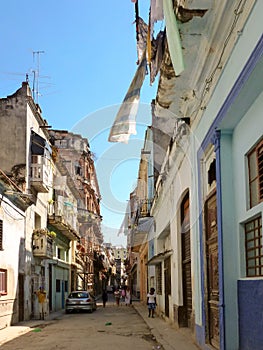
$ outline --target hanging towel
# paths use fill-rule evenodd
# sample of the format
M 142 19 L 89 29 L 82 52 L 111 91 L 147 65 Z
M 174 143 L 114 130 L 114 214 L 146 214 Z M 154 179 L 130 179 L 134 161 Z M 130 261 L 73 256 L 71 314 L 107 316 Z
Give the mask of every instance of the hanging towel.
M 153 26 L 153 23 L 159 20 L 163 20 L 164 19 L 163 6 L 163 0 L 151 0 L 151 23 Z
M 135 75 L 130 86 L 126 95 L 118 112 L 113 125 L 110 131 L 110 134 L 108 140 L 110 142 L 122 142 L 127 143 L 131 134 L 136 135 L 136 118 L 139 104 L 140 96 L 140 90 L 142 85 L 145 78 L 146 70 L 146 48 L 145 50 L 142 59 L 138 67 Z

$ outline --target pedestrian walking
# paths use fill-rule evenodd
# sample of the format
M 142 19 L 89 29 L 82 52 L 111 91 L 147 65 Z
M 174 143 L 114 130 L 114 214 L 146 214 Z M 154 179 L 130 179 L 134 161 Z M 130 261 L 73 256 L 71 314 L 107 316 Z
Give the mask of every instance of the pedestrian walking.
M 125 302 L 126 306 L 131 304 L 131 293 L 129 287 L 127 287 L 125 297 Z
M 124 302 L 125 302 L 126 290 L 126 286 L 124 286 L 121 290 L 121 298 L 123 299 L 120 299 Z
M 120 303 L 121 294 L 119 288 L 117 288 L 114 293 L 116 304 L 118 307 Z
M 37 295 L 38 299 L 39 309 L 40 319 L 44 319 L 46 312 L 46 292 L 42 286 L 40 286 L 38 290 L 37 290 L 35 294 Z
M 103 308 L 104 307 L 105 309 L 106 303 L 108 300 L 108 296 L 107 291 L 105 288 L 102 293 Z
M 149 293 L 147 295 L 147 302 L 148 308 L 149 314 L 148 312 L 148 317 L 150 317 L 154 318 L 154 315 L 157 304 L 156 301 L 156 296 L 155 289 L 153 288 L 151 288 Z

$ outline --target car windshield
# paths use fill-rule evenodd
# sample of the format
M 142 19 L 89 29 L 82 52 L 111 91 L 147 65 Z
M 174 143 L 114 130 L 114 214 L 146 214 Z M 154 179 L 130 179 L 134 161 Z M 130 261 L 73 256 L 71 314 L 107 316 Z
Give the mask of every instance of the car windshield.
M 86 292 L 72 292 L 71 294 L 70 292 L 69 298 L 88 298 L 89 296 L 90 295 Z

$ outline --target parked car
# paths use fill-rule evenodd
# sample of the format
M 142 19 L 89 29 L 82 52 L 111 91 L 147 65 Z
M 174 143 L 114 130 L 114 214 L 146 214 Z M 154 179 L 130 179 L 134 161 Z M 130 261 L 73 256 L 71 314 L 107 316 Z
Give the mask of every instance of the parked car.
M 96 310 L 97 308 L 96 299 L 92 293 L 93 292 L 87 291 L 82 290 L 80 291 L 72 291 L 68 296 L 66 300 L 65 312 L 67 313 L 75 311 L 87 311 L 92 312 Z

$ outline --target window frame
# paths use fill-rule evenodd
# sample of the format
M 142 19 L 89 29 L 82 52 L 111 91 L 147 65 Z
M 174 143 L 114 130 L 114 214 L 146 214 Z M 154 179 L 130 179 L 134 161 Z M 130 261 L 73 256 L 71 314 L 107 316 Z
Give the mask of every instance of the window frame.
M 9 270 L 0 268 L 0 296 L 3 295 L 7 295 L 8 293 L 8 288 L 7 283 L 8 279 L 7 278 L 8 271 Z
M 246 267 L 246 277 L 251 278 L 263 277 L 263 249 L 262 245 L 263 241 L 262 232 L 262 219 L 261 214 L 248 221 L 244 225 L 244 243 L 245 247 Z M 254 270 L 254 274 L 250 272 Z
M 253 148 L 252 150 L 248 152 L 247 157 L 248 175 L 249 197 L 249 207 L 251 208 L 255 206 L 263 201 L 263 139 L 261 139 Z M 255 199 L 253 196 L 254 192 L 253 189 L 254 185 L 256 189 L 256 193 L 257 197 Z M 253 174 L 253 167 L 254 169 L 255 174 Z M 255 158 L 254 160 L 252 159 Z M 251 166 L 253 165 L 254 167 Z

